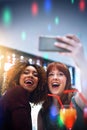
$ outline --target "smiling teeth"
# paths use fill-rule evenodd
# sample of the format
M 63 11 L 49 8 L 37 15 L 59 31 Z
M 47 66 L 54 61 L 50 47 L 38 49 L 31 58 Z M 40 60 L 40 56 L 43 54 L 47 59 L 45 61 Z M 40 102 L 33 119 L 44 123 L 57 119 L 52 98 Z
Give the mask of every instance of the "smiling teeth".
M 53 87 L 57 87 L 61 84 L 57 83 L 53 83 L 52 85 Z
M 29 80 L 28 80 L 24 82 L 28 84 L 29 82 L 29 84 L 33 84 L 33 82 Z
M 58 83 L 53 83 L 53 85 L 58 85 Z

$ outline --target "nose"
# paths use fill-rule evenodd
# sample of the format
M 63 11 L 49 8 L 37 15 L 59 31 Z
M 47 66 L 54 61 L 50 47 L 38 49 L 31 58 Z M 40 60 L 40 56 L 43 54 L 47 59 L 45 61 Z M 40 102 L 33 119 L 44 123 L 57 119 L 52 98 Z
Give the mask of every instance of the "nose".
M 30 73 L 29 72 L 28 77 L 33 77 L 33 75 L 34 74 Z
M 58 75 L 56 74 L 54 74 L 53 78 L 56 79 L 58 78 Z

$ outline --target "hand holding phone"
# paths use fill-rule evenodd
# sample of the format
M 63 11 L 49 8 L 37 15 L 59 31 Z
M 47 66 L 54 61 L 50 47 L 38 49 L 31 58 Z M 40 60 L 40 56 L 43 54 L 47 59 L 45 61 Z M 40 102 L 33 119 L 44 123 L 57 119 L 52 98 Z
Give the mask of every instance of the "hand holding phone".
M 63 43 L 59 41 L 59 42 L 58 41 L 57 37 L 51 36 L 39 36 L 39 51 L 51 51 L 56 52 L 54 51 L 59 52 L 71 52 L 67 49 L 61 48 L 55 46 L 56 41 L 57 42 L 60 43 L 61 44 Z M 65 42 L 65 44 L 66 44 L 66 43 Z

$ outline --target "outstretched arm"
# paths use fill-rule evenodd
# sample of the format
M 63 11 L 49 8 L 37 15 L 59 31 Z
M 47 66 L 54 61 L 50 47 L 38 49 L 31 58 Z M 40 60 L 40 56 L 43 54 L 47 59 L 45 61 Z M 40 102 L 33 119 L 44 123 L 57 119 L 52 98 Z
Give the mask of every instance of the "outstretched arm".
M 81 84 L 81 91 L 85 98 L 87 99 L 87 92 L 86 94 L 87 90 L 87 71 L 86 67 L 87 65 L 87 61 L 84 54 L 84 49 L 82 44 L 78 38 L 77 36 L 70 34 L 69 35 L 57 37 L 58 41 L 62 42 L 62 44 L 56 43 L 55 44 L 56 47 L 64 48 L 69 50 L 71 52 L 60 52 L 61 55 L 66 55 L 71 57 L 72 58 L 79 69 L 80 70 Z M 79 95 L 76 95 L 75 99 L 76 99 L 77 104 L 82 107 L 84 107 L 85 104 L 83 102 L 80 98 Z

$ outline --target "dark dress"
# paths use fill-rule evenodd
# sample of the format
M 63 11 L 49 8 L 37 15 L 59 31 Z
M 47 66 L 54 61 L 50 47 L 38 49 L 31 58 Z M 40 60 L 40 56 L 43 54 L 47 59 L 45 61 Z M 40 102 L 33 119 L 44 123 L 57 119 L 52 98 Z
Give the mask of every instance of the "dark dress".
M 59 114 L 52 116 L 51 117 L 51 113 L 50 108 L 45 111 L 41 108 L 39 112 L 41 116 L 42 117 L 44 130 L 66 130 L 66 128 L 60 121 L 60 119 Z M 77 112 L 77 119 L 72 129 L 73 130 L 87 130 L 87 124 L 84 123 L 83 114 L 83 112 L 76 103 L 73 97 L 72 100 L 72 101 L 76 108 Z
M 32 130 L 31 112 L 31 107 L 29 103 L 29 95 L 27 91 L 21 87 L 20 86 L 16 86 L 18 87 L 12 88 L 6 92 L 6 94 L 1 97 L 0 100 L 0 130 Z

